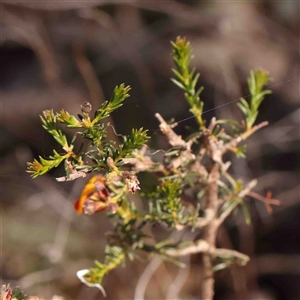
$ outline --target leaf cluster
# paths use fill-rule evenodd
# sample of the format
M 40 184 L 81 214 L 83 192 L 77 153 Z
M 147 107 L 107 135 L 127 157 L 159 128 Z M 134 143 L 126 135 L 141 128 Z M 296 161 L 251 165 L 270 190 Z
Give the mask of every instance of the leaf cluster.
M 259 107 L 264 99 L 265 95 L 272 93 L 270 90 L 264 90 L 265 85 L 267 85 L 270 80 L 269 73 L 263 70 L 258 69 L 256 70 L 252 70 L 248 79 L 248 86 L 251 98 L 249 103 L 243 98 L 241 98 L 239 103 L 237 104 L 247 119 L 245 119 L 246 123 L 247 129 L 250 129 L 256 121 L 259 111 Z
M 57 167 L 63 162 L 71 162 L 72 166 L 72 171 L 87 168 L 89 172 L 103 169 L 108 169 L 106 162 L 107 158 L 111 157 L 116 163 L 120 162 L 123 158 L 130 157 L 132 152 L 142 147 L 148 141 L 147 130 L 139 129 L 133 129 L 129 137 L 124 136 L 122 145 L 117 147 L 114 141 L 106 140 L 108 124 L 101 123 L 102 120 L 110 116 L 111 113 L 122 106 L 125 99 L 129 97 L 129 93 L 130 87 L 122 84 L 114 89 L 111 99 L 104 102 L 98 110 L 96 110 L 94 118 L 92 120 L 89 115 L 91 108 L 89 103 L 85 103 L 84 108 L 82 105 L 82 115 L 75 116 L 63 110 L 55 114 L 52 109 L 44 111 L 41 117 L 43 127 L 57 142 L 62 148 L 64 152 L 53 150 L 53 155 L 47 158 L 39 157 L 39 160 L 35 159 L 32 163 L 28 163 L 27 173 L 31 173 L 33 178 L 44 174 Z M 77 131 L 70 140 L 59 127 L 62 124 Z M 79 135 L 82 140 L 81 147 L 75 150 L 75 141 Z M 85 157 L 90 158 L 94 164 L 86 165 L 83 163 Z M 67 176 L 70 172 L 70 167 L 65 163 L 65 169 Z M 83 148 L 89 149 L 84 153 Z
M 100 263 L 99 261 L 95 261 L 96 266 L 95 268 L 91 268 L 89 273 L 85 276 L 87 281 L 91 283 L 97 283 L 101 284 L 104 276 L 109 272 L 121 264 L 125 264 L 126 253 L 122 247 L 114 246 L 107 245 L 105 248 L 105 258 L 104 263 Z
M 175 42 L 171 42 L 172 47 L 173 51 L 173 60 L 177 69 L 171 69 L 176 77 L 171 79 L 174 84 L 184 91 L 184 97 L 191 107 L 190 111 L 192 112 L 199 124 L 200 128 L 204 128 L 204 123 L 201 115 L 203 111 L 203 103 L 200 99 L 200 95 L 204 87 L 196 88 L 200 75 L 200 73 L 195 73 L 196 68 L 190 68 L 190 63 L 193 57 L 191 54 L 191 43 L 184 38 L 178 37 Z
M 198 218 L 199 214 L 199 207 L 190 210 L 183 204 L 181 196 L 183 187 L 183 183 L 179 180 L 165 179 L 167 180 L 162 180 L 161 184 L 156 187 L 156 190 L 148 195 L 149 201 L 149 214 L 148 218 L 153 220 L 157 220 L 166 224 L 170 227 L 175 227 L 179 225 L 188 225 L 193 226 Z

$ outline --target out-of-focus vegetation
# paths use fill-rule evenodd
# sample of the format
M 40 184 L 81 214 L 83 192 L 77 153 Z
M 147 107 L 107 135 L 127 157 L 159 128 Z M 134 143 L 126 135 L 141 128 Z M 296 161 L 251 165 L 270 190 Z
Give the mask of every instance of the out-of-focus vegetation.
M 87 101 L 97 108 L 109 97 L 112 89 L 122 81 L 132 86 L 132 93 L 125 106 L 117 110 L 110 121 L 120 134 L 129 134 L 132 128 L 146 127 L 154 140 L 153 148 L 165 148 L 164 139 L 157 131 L 158 125 L 153 113 L 159 112 L 167 118 L 175 117 L 177 121 L 190 117 L 189 108 L 171 82 L 171 65 L 169 41 L 179 35 L 186 36 L 192 42 L 195 56 L 194 65 L 201 71 L 200 84 L 207 88 L 201 94 L 206 106 L 203 118 L 209 121 L 214 114 L 221 118 L 235 118 L 242 115 L 234 103 L 241 95 L 248 98 L 245 79 L 251 68 L 260 67 L 269 70 L 273 80 L 270 86 L 274 93 L 262 104 L 259 119 L 270 120 L 270 126 L 249 139 L 246 160 L 237 160 L 232 171 L 243 178 L 259 178 L 258 190 L 263 194 L 272 189 L 274 197 L 282 200 L 281 206 L 274 208 L 273 215 L 267 214 L 264 204 L 249 202 L 253 223 L 249 226 L 244 223 L 242 214 L 236 216 L 238 222 L 228 219 L 217 240 L 219 247 L 236 248 L 253 258 L 245 269 L 231 268 L 231 277 L 219 271 L 216 283 L 216 299 L 232 299 L 247 291 L 250 299 L 299 299 L 299 233 L 297 221 L 299 217 L 299 117 L 299 2 L 269 3 L 210 3 L 198 1 L 116 2 L 50 2 L 42 1 L 11 3 L 2 0 L 1 21 L 1 155 L 2 281 L 21 286 L 28 295 L 37 294 L 47 299 L 56 293 L 70 299 L 97 299 L 97 292 L 81 285 L 75 275 L 76 270 L 93 264 L 92 258 L 103 257 L 104 234 L 112 228 L 107 218 L 96 214 L 91 218 L 76 215 L 72 207 L 86 181 L 57 184 L 53 178 L 64 175 L 62 170 L 54 171 L 49 176 L 32 181 L 25 173 L 26 162 L 39 155 L 50 156 L 55 144 L 41 128 L 38 116 L 42 110 L 52 108 L 57 111 L 63 108 L 75 114 L 79 105 Z M 183 284 L 180 295 L 184 299 L 198 296 L 200 257 L 194 256 L 188 264 L 191 276 L 186 279 L 186 271 L 180 271 L 169 265 L 156 262 L 157 269 L 148 284 L 145 294 L 150 299 L 173 298 L 179 285 Z M 142 261 L 114 271 L 104 281 L 109 299 L 130 299 L 144 288 L 146 263 Z M 196 126 L 196 120 L 190 119 L 178 123 L 183 135 L 189 132 L 188 126 Z M 156 227 L 148 230 L 165 236 L 172 233 Z M 142 201 L 135 195 L 132 200 L 141 207 Z

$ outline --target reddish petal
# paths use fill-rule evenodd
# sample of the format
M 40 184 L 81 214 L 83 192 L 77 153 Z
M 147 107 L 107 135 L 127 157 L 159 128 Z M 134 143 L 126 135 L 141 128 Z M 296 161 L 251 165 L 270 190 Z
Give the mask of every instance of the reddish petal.
M 82 214 L 83 210 L 82 205 L 80 199 L 76 201 L 74 205 L 74 207 L 78 214 Z

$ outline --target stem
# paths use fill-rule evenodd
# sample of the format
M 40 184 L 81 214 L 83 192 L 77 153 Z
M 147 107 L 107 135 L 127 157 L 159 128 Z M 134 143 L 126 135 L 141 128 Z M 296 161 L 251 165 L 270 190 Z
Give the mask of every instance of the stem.
M 219 169 L 219 163 L 212 161 L 211 169 L 209 174 L 207 190 L 206 195 L 206 209 L 209 209 L 213 212 L 214 216 L 204 229 L 203 240 L 206 241 L 211 248 L 215 248 L 218 225 L 216 221 L 216 217 L 218 204 L 218 186 L 217 182 L 220 176 Z M 202 284 L 201 295 L 200 299 L 207 300 L 212 300 L 214 295 L 214 283 L 213 260 L 213 256 L 209 253 L 203 253 L 202 263 L 203 263 L 204 274 L 204 278 Z

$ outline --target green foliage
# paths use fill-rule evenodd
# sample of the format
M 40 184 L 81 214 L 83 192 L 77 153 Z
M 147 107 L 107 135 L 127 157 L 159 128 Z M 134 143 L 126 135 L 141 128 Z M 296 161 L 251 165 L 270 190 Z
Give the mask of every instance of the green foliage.
M 237 158 L 246 158 L 245 152 L 246 150 L 246 145 L 242 145 L 244 146 L 237 147 L 231 150 L 235 153 L 235 154 Z
M 172 82 L 184 91 L 184 96 L 188 103 L 191 107 L 190 111 L 192 112 L 196 119 L 199 124 L 200 128 L 204 129 L 204 122 L 202 118 L 203 107 L 203 103 L 200 99 L 200 95 L 204 87 L 196 88 L 200 74 L 198 73 L 195 74 L 195 68 L 190 69 L 190 63 L 192 59 L 190 42 L 184 38 L 178 37 L 175 42 L 171 42 L 173 50 L 173 60 L 177 69 L 172 69 L 172 70 L 177 79 L 171 78 Z
M 20 287 L 17 287 L 13 289 L 12 294 L 12 299 L 23 300 L 24 300 L 28 297 L 27 296 L 21 289 L 20 291 Z
M 101 106 L 96 112 L 95 114 L 95 118 L 92 123 L 92 125 L 96 124 L 98 122 L 103 119 L 108 117 L 111 113 L 123 105 L 123 101 L 127 98 L 129 97 L 129 93 L 130 87 L 123 84 L 119 86 L 115 87 L 113 94 L 110 100 L 104 102 Z
M 243 98 L 241 98 L 239 103 L 237 104 L 245 116 L 246 118 L 246 123 L 247 129 L 250 129 L 256 121 L 259 110 L 258 112 L 259 107 L 264 99 L 265 95 L 272 93 L 270 90 L 264 90 L 265 85 L 267 85 L 270 80 L 268 72 L 261 70 L 255 70 L 250 72 L 250 75 L 248 79 L 248 86 L 251 97 L 250 104 Z
M 42 126 L 49 134 L 53 136 L 56 141 L 65 149 L 69 149 L 68 142 L 66 137 L 62 132 L 62 131 L 58 129 L 57 124 L 57 117 L 54 113 L 53 110 L 47 110 L 43 112 L 44 117 L 42 116 L 40 116 L 41 119 L 43 124 Z
M 91 105 L 85 102 L 81 107 L 82 115 L 74 116 L 63 110 L 56 114 L 51 110 L 44 111 L 41 119 L 45 130 L 52 135 L 63 150 L 63 155 L 53 149 L 54 154 L 47 159 L 42 157 L 28 164 L 28 171 L 34 178 L 44 174 L 64 161 L 67 181 L 86 176 L 86 172 L 107 172 L 104 176 L 95 175 L 87 184 L 81 195 L 77 212 L 91 214 L 97 211 L 106 210 L 114 225 L 112 232 L 108 236 L 108 243 L 105 249 L 105 258 L 103 263 L 98 262 L 85 276 L 86 281 L 100 284 L 106 274 L 129 259 L 134 259 L 134 251 L 139 250 L 159 255 L 164 259 L 180 265 L 175 257 L 189 253 L 206 252 L 198 245 L 204 245 L 216 237 L 204 241 L 173 242 L 168 239 L 156 241 L 155 237 L 146 235 L 144 231 L 146 224 L 163 225 L 169 229 L 178 230 L 187 229 L 204 231 L 212 224 L 221 224 L 232 211 L 241 206 L 247 223 L 250 223 L 250 216 L 244 199 L 249 187 L 229 174 L 228 167 L 222 160 L 226 151 L 233 151 L 237 157 L 245 157 L 245 145 L 238 145 L 256 131 L 258 127 L 253 125 L 257 117 L 259 107 L 264 98 L 271 91 L 263 89 L 269 80 L 268 74 L 262 70 L 251 71 L 248 83 L 251 96 L 250 104 L 243 97 L 238 104 L 246 119 L 241 123 L 235 120 L 216 120 L 214 117 L 207 128 L 202 117 L 204 103 L 200 99 L 201 88 L 197 88 L 199 74 L 190 65 L 192 59 L 190 43 L 184 38 L 179 37 L 172 43 L 173 59 L 175 65 L 173 83 L 184 91 L 184 96 L 190 106 L 190 111 L 197 120 L 199 128 L 191 132 L 185 140 L 174 131 L 174 125 L 169 125 L 159 114 L 155 114 L 160 122 L 160 127 L 171 147 L 165 154 L 163 162 L 154 162 L 151 156 L 146 155 L 142 148 L 149 138 L 147 131 L 142 128 L 132 130 L 129 136 L 123 136 L 120 146 L 106 138 L 109 124 L 103 124 L 102 120 L 118 109 L 129 96 L 130 87 L 122 84 L 114 89 L 112 97 L 97 109 L 93 118 L 90 117 Z M 143 171 L 154 172 L 159 178 L 158 182 L 146 196 L 143 209 L 137 208 L 128 196 L 128 190 L 132 193 L 139 189 L 139 182 L 136 174 Z M 244 256 L 226 252 L 225 254 L 215 253 L 216 260 L 215 271 L 225 268 L 235 262 L 242 264 L 247 260 Z M 73 138 L 69 140 L 58 127 L 64 125 L 75 130 Z M 78 137 L 82 139 L 82 147 L 75 149 L 75 141 Z M 212 251 L 217 250 L 214 243 L 207 251 L 212 258 Z
M 140 148 L 146 143 L 149 138 L 146 134 L 147 130 L 139 129 L 133 129 L 129 137 L 124 136 L 122 145 L 116 147 L 114 142 L 109 140 L 105 140 L 108 125 L 99 122 L 108 116 L 114 111 L 122 106 L 124 100 L 129 97 L 130 87 L 123 84 L 116 87 L 110 100 L 104 102 L 96 112 L 94 120 L 90 118 L 89 114 L 91 107 L 89 103 L 85 103 L 82 107 L 82 115 L 78 115 L 79 119 L 64 110 L 58 113 L 54 114 L 53 110 L 46 110 L 41 117 L 43 127 L 58 143 L 66 153 L 62 154 L 53 149 L 54 154 L 48 158 L 39 157 L 39 161 L 35 159 L 32 163 L 28 163 L 27 172 L 31 174 L 33 178 L 45 174 L 53 168 L 57 167 L 63 162 L 70 162 L 71 166 L 65 163 L 65 170 L 67 175 L 80 169 L 87 168 L 89 172 L 104 169 L 108 170 L 106 162 L 109 157 L 113 158 L 117 164 L 121 159 L 131 156 L 132 152 Z M 70 143 L 65 135 L 58 127 L 60 123 L 70 128 L 77 129 L 81 131 L 76 131 Z M 81 136 L 83 140 L 81 148 L 74 152 L 74 143 L 77 136 Z M 83 153 L 80 151 L 88 141 L 92 141 L 90 146 L 96 146 Z M 90 158 L 94 164 L 86 166 L 83 162 L 84 157 Z
M 57 167 L 63 162 L 66 157 L 66 155 L 61 155 L 59 154 L 54 150 L 53 149 L 54 155 L 49 157 L 49 159 L 45 159 L 41 156 L 39 157 L 40 161 L 39 161 L 35 159 L 32 163 L 28 163 L 28 168 L 27 172 L 32 174 L 32 177 L 35 178 L 48 172 L 53 168 Z
M 119 146 L 119 148 L 114 156 L 116 161 L 120 160 L 120 159 L 132 156 L 132 154 L 135 149 L 139 149 L 146 143 L 149 138 L 147 135 L 147 130 L 143 130 L 143 128 L 138 129 L 140 130 L 134 129 L 133 128 L 129 137 L 126 137 L 125 135 L 124 139 L 123 144 Z
M 101 140 L 101 145 L 98 145 L 96 151 L 92 150 L 86 152 L 87 156 L 95 163 L 92 167 L 91 171 L 99 171 L 103 168 L 107 168 L 105 163 L 108 157 L 112 158 L 117 166 L 122 166 L 122 159 L 132 157 L 132 153 L 136 150 L 141 148 L 148 140 L 150 136 L 147 136 L 147 130 L 143 130 L 143 128 L 139 129 L 133 129 L 130 136 L 123 136 L 123 143 L 118 147 L 116 147 L 115 143 L 111 141 L 105 141 Z M 103 136 L 105 134 L 100 134 Z
M 95 261 L 96 266 L 95 268 L 91 268 L 89 273 L 85 276 L 86 280 L 91 283 L 97 283 L 101 284 L 104 276 L 109 272 L 120 265 L 120 264 L 124 264 L 126 256 L 126 253 L 122 247 L 115 246 L 111 246 L 107 245 L 105 249 L 105 259 L 104 263 L 100 263 L 99 261 Z
M 62 108 L 61 112 L 56 115 L 58 121 L 62 124 L 67 125 L 67 127 L 72 128 L 82 128 L 83 126 L 82 122 L 81 122 L 74 116 L 70 114 L 63 109 Z
M 188 225 L 192 226 L 198 220 L 199 212 L 199 207 L 192 209 L 188 210 L 186 206 L 182 202 L 181 196 L 182 192 L 182 182 L 177 179 L 173 180 L 171 179 L 167 179 L 162 181 L 160 185 L 157 186 L 155 191 L 148 195 L 149 201 L 149 211 L 150 215 L 144 217 L 148 219 L 165 223 L 170 227 L 175 227 L 179 225 Z

